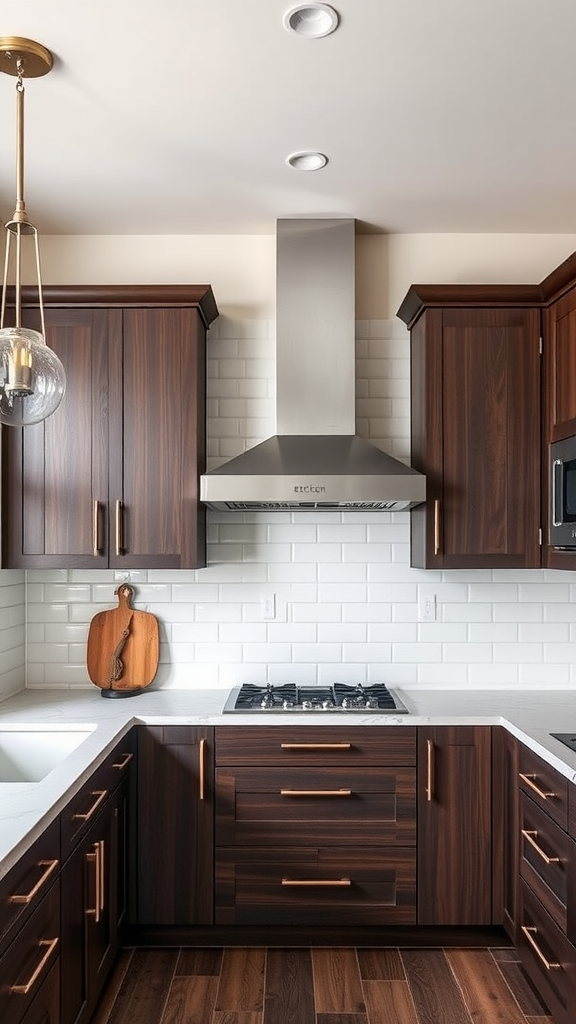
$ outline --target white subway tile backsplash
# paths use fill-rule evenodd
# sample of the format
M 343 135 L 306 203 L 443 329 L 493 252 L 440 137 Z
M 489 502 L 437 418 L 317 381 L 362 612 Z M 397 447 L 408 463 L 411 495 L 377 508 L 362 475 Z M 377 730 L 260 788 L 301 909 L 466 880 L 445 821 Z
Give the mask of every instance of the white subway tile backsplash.
M 225 689 L 242 681 L 353 682 L 387 681 L 390 685 L 451 688 L 560 686 L 576 688 L 576 575 L 570 572 L 505 570 L 425 571 L 409 567 L 409 513 L 314 512 L 301 513 L 208 513 L 208 567 L 197 571 L 141 570 L 130 573 L 135 607 L 155 613 L 160 623 L 161 663 L 154 686 L 191 689 L 208 686 Z M 85 642 L 91 618 L 100 610 L 116 607 L 118 582 L 112 570 L 56 570 L 0 571 L 0 699 L 24 687 L 90 687 L 85 664 Z M 274 322 L 240 320 L 221 315 L 210 330 L 208 344 L 208 469 L 275 433 Z M 396 319 L 356 322 L 357 430 L 379 447 L 409 463 L 409 338 L 404 324 Z M 436 596 L 436 621 L 421 622 L 419 600 L 424 593 Z M 275 618 L 263 620 L 260 594 L 275 595 Z

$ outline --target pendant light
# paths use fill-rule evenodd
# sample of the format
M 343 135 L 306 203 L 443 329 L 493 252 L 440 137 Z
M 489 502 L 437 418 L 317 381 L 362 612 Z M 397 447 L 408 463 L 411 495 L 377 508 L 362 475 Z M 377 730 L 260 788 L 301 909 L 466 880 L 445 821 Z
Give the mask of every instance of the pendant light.
M 42 77 L 51 70 L 53 62 L 51 52 L 37 42 L 20 37 L 0 37 L 0 70 L 16 78 L 17 122 L 17 144 L 16 205 L 12 220 L 6 223 L 6 246 L 0 320 L 0 423 L 20 427 L 40 422 L 52 414 L 60 404 L 66 388 L 65 372 L 59 357 L 46 345 L 38 234 L 37 229 L 30 221 L 26 212 L 24 196 L 24 78 Z M 22 246 L 27 240 L 33 244 L 36 269 L 41 328 L 41 332 L 22 327 L 21 293 L 22 283 Z M 8 285 L 12 264 L 14 262 L 14 326 L 4 327 Z

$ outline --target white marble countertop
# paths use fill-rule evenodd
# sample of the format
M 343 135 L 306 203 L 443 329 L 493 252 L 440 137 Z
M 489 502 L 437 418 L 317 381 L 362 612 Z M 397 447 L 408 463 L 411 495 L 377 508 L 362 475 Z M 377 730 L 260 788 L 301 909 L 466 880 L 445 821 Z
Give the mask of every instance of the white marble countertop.
M 375 727 L 431 725 L 502 725 L 570 780 L 576 782 L 576 755 L 549 734 L 555 732 L 576 732 L 576 694 L 566 690 L 548 691 L 511 691 L 491 689 L 471 691 L 395 689 L 410 714 L 396 715 L 353 714 L 318 712 L 285 715 L 281 713 L 222 714 L 222 708 L 228 695 L 228 690 L 155 690 L 126 699 L 103 700 L 96 688 L 92 691 L 50 691 L 28 690 L 0 703 L 0 730 L 20 726 L 42 726 L 46 729 L 70 726 L 91 726 L 94 732 L 40 782 L 26 783 L 0 783 L 0 878 L 4 875 L 63 808 L 94 770 L 134 724 L 275 725 L 340 725 L 346 723 Z

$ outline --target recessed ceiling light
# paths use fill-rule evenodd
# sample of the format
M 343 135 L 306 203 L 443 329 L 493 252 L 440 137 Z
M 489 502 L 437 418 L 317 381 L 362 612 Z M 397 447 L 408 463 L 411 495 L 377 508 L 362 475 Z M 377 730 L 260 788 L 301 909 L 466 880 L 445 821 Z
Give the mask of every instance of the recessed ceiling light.
M 339 20 L 337 11 L 328 4 L 311 2 L 299 4 L 286 12 L 283 18 L 283 23 L 286 30 L 306 38 L 320 38 L 328 35 L 335 31 L 338 26 Z
M 325 154 L 314 151 L 300 151 L 290 154 L 286 159 L 286 163 L 294 169 L 302 171 L 314 171 L 325 167 L 328 162 L 328 158 Z

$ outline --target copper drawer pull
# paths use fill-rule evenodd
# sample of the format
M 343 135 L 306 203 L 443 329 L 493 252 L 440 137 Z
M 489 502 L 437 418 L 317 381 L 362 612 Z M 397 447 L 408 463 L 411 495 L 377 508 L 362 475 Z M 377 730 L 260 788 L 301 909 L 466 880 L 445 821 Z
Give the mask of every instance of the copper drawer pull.
M 125 768 L 130 762 L 133 758 L 134 755 L 131 753 L 126 753 L 122 762 L 112 764 L 112 768 L 121 770 Z
M 73 815 L 73 820 L 80 820 L 85 821 L 89 820 L 106 797 L 107 795 L 107 790 L 102 791 L 93 791 L 91 795 L 97 798 L 88 812 L 84 814 L 77 813 Z
M 59 940 L 57 936 L 56 938 L 49 940 L 39 940 L 38 947 L 47 947 L 45 952 L 30 978 L 25 984 L 11 986 L 10 993 L 27 995 L 36 982 L 41 974 Z
M 120 500 L 116 500 L 115 505 L 115 522 L 116 544 L 116 548 L 115 552 L 117 557 L 120 557 L 124 552 L 123 525 L 123 502 Z
M 100 504 L 98 500 L 93 500 L 93 555 L 95 558 L 99 556 L 101 549 L 100 536 L 99 534 Z
M 206 739 L 202 738 L 199 742 L 199 801 L 205 801 L 205 753 Z
M 95 923 L 99 923 L 102 908 L 101 903 L 101 874 L 100 851 L 100 841 L 93 844 L 94 852 L 85 854 L 87 864 L 94 864 L 95 890 L 94 908 L 87 908 L 85 912 L 87 916 L 93 916 Z
M 440 553 L 440 509 L 441 503 L 437 498 L 434 502 L 434 554 L 437 555 Z
M 427 801 L 431 802 L 433 798 L 434 782 L 434 745 L 431 739 L 427 739 L 427 774 L 426 793 Z
M 99 887 L 100 891 L 100 898 L 99 902 L 100 910 L 103 911 L 105 904 L 105 840 L 101 840 L 97 843 L 99 850 L 99 865 L 100 883 Z
M 547 970 L 556 970 L 561 969 L 561 964 L 557 962 L 552 962 L 547 959 L 539 947 L 536 941 L 533 937 L 533 934 L 537 934 L 538 929 L 534 926 L 521 926 L 521 930 L 543 964 Z
M 546 864 L 548 865 L 552 863 L 560 863 L 560 857 L 549 857 L 534 839 L 538 836 L 537 830 L 530 831 L 522 829 L 521 833 L 525 838 L 533 847 Z
M 534 781 L 537 777 L 536 775 L 527 775 L 519 772 L 519 778 L 529 786 L 538 796 L 544 800 L 557 797 L 556 792 L 545 792 L 536 785 Z
M 313 797 L 334 797 L 351 796 L 353 792 L 349 789 L 343 789 L 333 790 L 304 790 L 282 789 L 280 791 L 280 796 Z
M 348 742 L 338 742 L 336 743 L 281 743 L 281 749 L 292 750 L 351 750 L 352 744 Z
M 321 879 L 317 880 L 311 879 L 296 879 L 282 878 L 281 882 L 282 886 L 289 887 L 336 887 L 340 888 L 345 887 L 350 887 L 352 883 L 350 878 L 332 879 Z
M 29 904 L 37 894 L 57 867 L 59 863 L 58 859 L 54 860 L 40 860 L 37 866 L 46 868 L 40 878 L 32 889 L 26 894 L 15 894 L 9 897 L 9 902 L 16 904 Z

